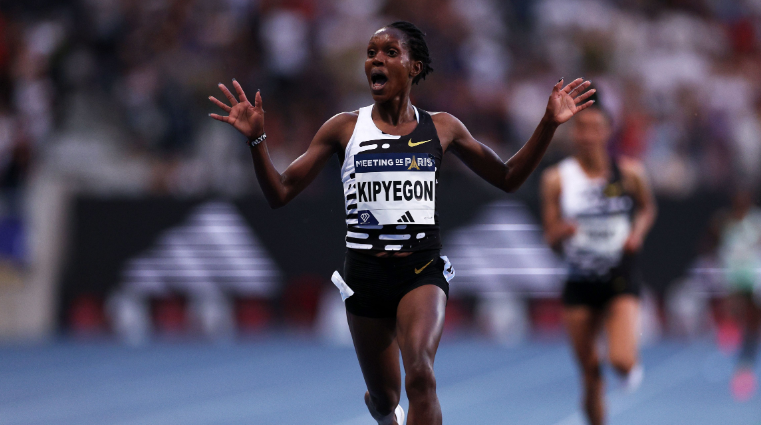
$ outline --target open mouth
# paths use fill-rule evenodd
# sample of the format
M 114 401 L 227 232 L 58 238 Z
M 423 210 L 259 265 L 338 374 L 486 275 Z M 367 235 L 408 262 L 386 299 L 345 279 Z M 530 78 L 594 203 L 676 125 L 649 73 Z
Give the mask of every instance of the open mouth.
M 388 80 L 386 75 L 379 71 L 373 71 L 371 74 L 371 88 L 374 90 L 378 90 L 382 89 Z

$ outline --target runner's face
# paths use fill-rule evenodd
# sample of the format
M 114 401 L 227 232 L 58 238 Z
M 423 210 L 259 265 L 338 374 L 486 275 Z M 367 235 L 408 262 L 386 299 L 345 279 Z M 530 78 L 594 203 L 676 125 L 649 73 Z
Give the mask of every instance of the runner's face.
M 600 149 L 604 149 L 611 135 L 611 128 L 608 119 L 602 111 L 594 108 L 591 108 L 578 114 L 574 118 L 574 123 L 571 129 L 571 136 L 577 150 L 581 153 Z
M 411 89 L 412 78 L 420 72 L 421 62 L 411 60 L 408 50 L 403 44 L 403 35 L 399 30 L 392 28 L 382 28 L 375 33 L 368 44 L 365 65 L 365 73 L 375 101 L 385 101 L 398 96 Z

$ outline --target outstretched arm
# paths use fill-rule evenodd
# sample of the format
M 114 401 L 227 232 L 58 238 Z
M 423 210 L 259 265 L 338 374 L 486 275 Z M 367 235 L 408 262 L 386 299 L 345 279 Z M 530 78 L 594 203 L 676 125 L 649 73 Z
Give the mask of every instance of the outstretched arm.
M 507 192 L 513 192 L 522 185 L 541 160 L 558 126 L 567 121 L 575 114 L 592 105 L 593 101 L 582 103 L 594 93 L 595 89 L 584 92 L 592 83 L 578 79 L 564 87 L 562 78 L 552 90 L 544 116 L 531 137 L 521 149 L 506 162 L 503 162 L 493 150 L 475 140 L 465 126 L 457 119 L 445 113 L 438 120 L 444 133 L 448 133 L 451 138 L 451 150 L 470 168 L 477 174 L 493 185 Z
M 269 155 L 266 141 L 250 148 L 257 179 L 269 204 L 273 208 L 284 206 L 313 181 L 333 154 L 339 150 L 341 139 L 346 128 L 346 124 L 352 120 L 352 114 L 339 114 L 330 119 L 318 130 L 306 152 L 292 162 L 282 174 L 277 171 Z M 232 105 L 229 106 L 210 95 L 209 99 L 229 115 L 209 114 L 212 118 L 230 124 L 250 141 L 254 140 L 264 134 L 264 112 L 262 108 L 261 93 L 257 91 L 253 105 L 248 101 L 242 88 L 237 81 L 233 79 L 233 85 L 238 95 L 238 99 L 220 82 L 219 87 Z

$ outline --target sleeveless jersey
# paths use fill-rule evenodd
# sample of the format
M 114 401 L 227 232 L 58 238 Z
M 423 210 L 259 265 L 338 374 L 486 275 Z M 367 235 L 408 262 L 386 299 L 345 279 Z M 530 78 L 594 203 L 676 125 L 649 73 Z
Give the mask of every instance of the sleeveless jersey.
M 623 190 L 620 170 L 614 160 L 611 164 L 611 179 L 597 178 L 589 178 L 575 158 L 571 157 L 562 161 L 559 165 L 561 184 L 560 205 L 563 218 L 577 225 L 576 233 L 563 242 L 563 253 L 570 267 L 569 279 L 604 277 L 612 269 L 621 264 L 623 253 L 623 247 L 630 233 L 632 226 L 633 200 Z
M 411 134 L 401 136 L 385 134 L 377 128 L 371 117 L 372 105 L 360 109 L 354 132 L 346 148 L 341 172 L 345 199 L 347 231 L 346 246 L 351 249 L 374 251 L 396 251 L 409 252 L 441 248 L 438 218 L 435 207 L 437 190 L 437 180 L 443 152 L 432 118 L 427 112 L 414 108 L 418 124 Z

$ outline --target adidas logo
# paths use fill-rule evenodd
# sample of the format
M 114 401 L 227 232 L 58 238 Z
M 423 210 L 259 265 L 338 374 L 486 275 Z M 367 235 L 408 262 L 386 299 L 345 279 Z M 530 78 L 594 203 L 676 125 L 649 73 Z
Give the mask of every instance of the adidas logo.
M 397 220 L 397 222 L 402 222 L 406 223 L 410 222 L 413 223 L 415 222 L 409 211 L 406 212 L 406 213 L 402 215 L 400 219 Z
M 172 288 L 187 291 L 197 290 L 202 285 L 209 285 L 217 291 L 230 290 L 267 296 L 277 289 L 281 272 L 257 236 L 247 224 L 234 205 L 219 201 L 211 201 L 195 208 L 185 222 L 163 232 L 148 251 L 127 261 L 122 273 L 122 285 L 128 288 L 139 290 L 146 287 L 164 287 L 171 282 Z

